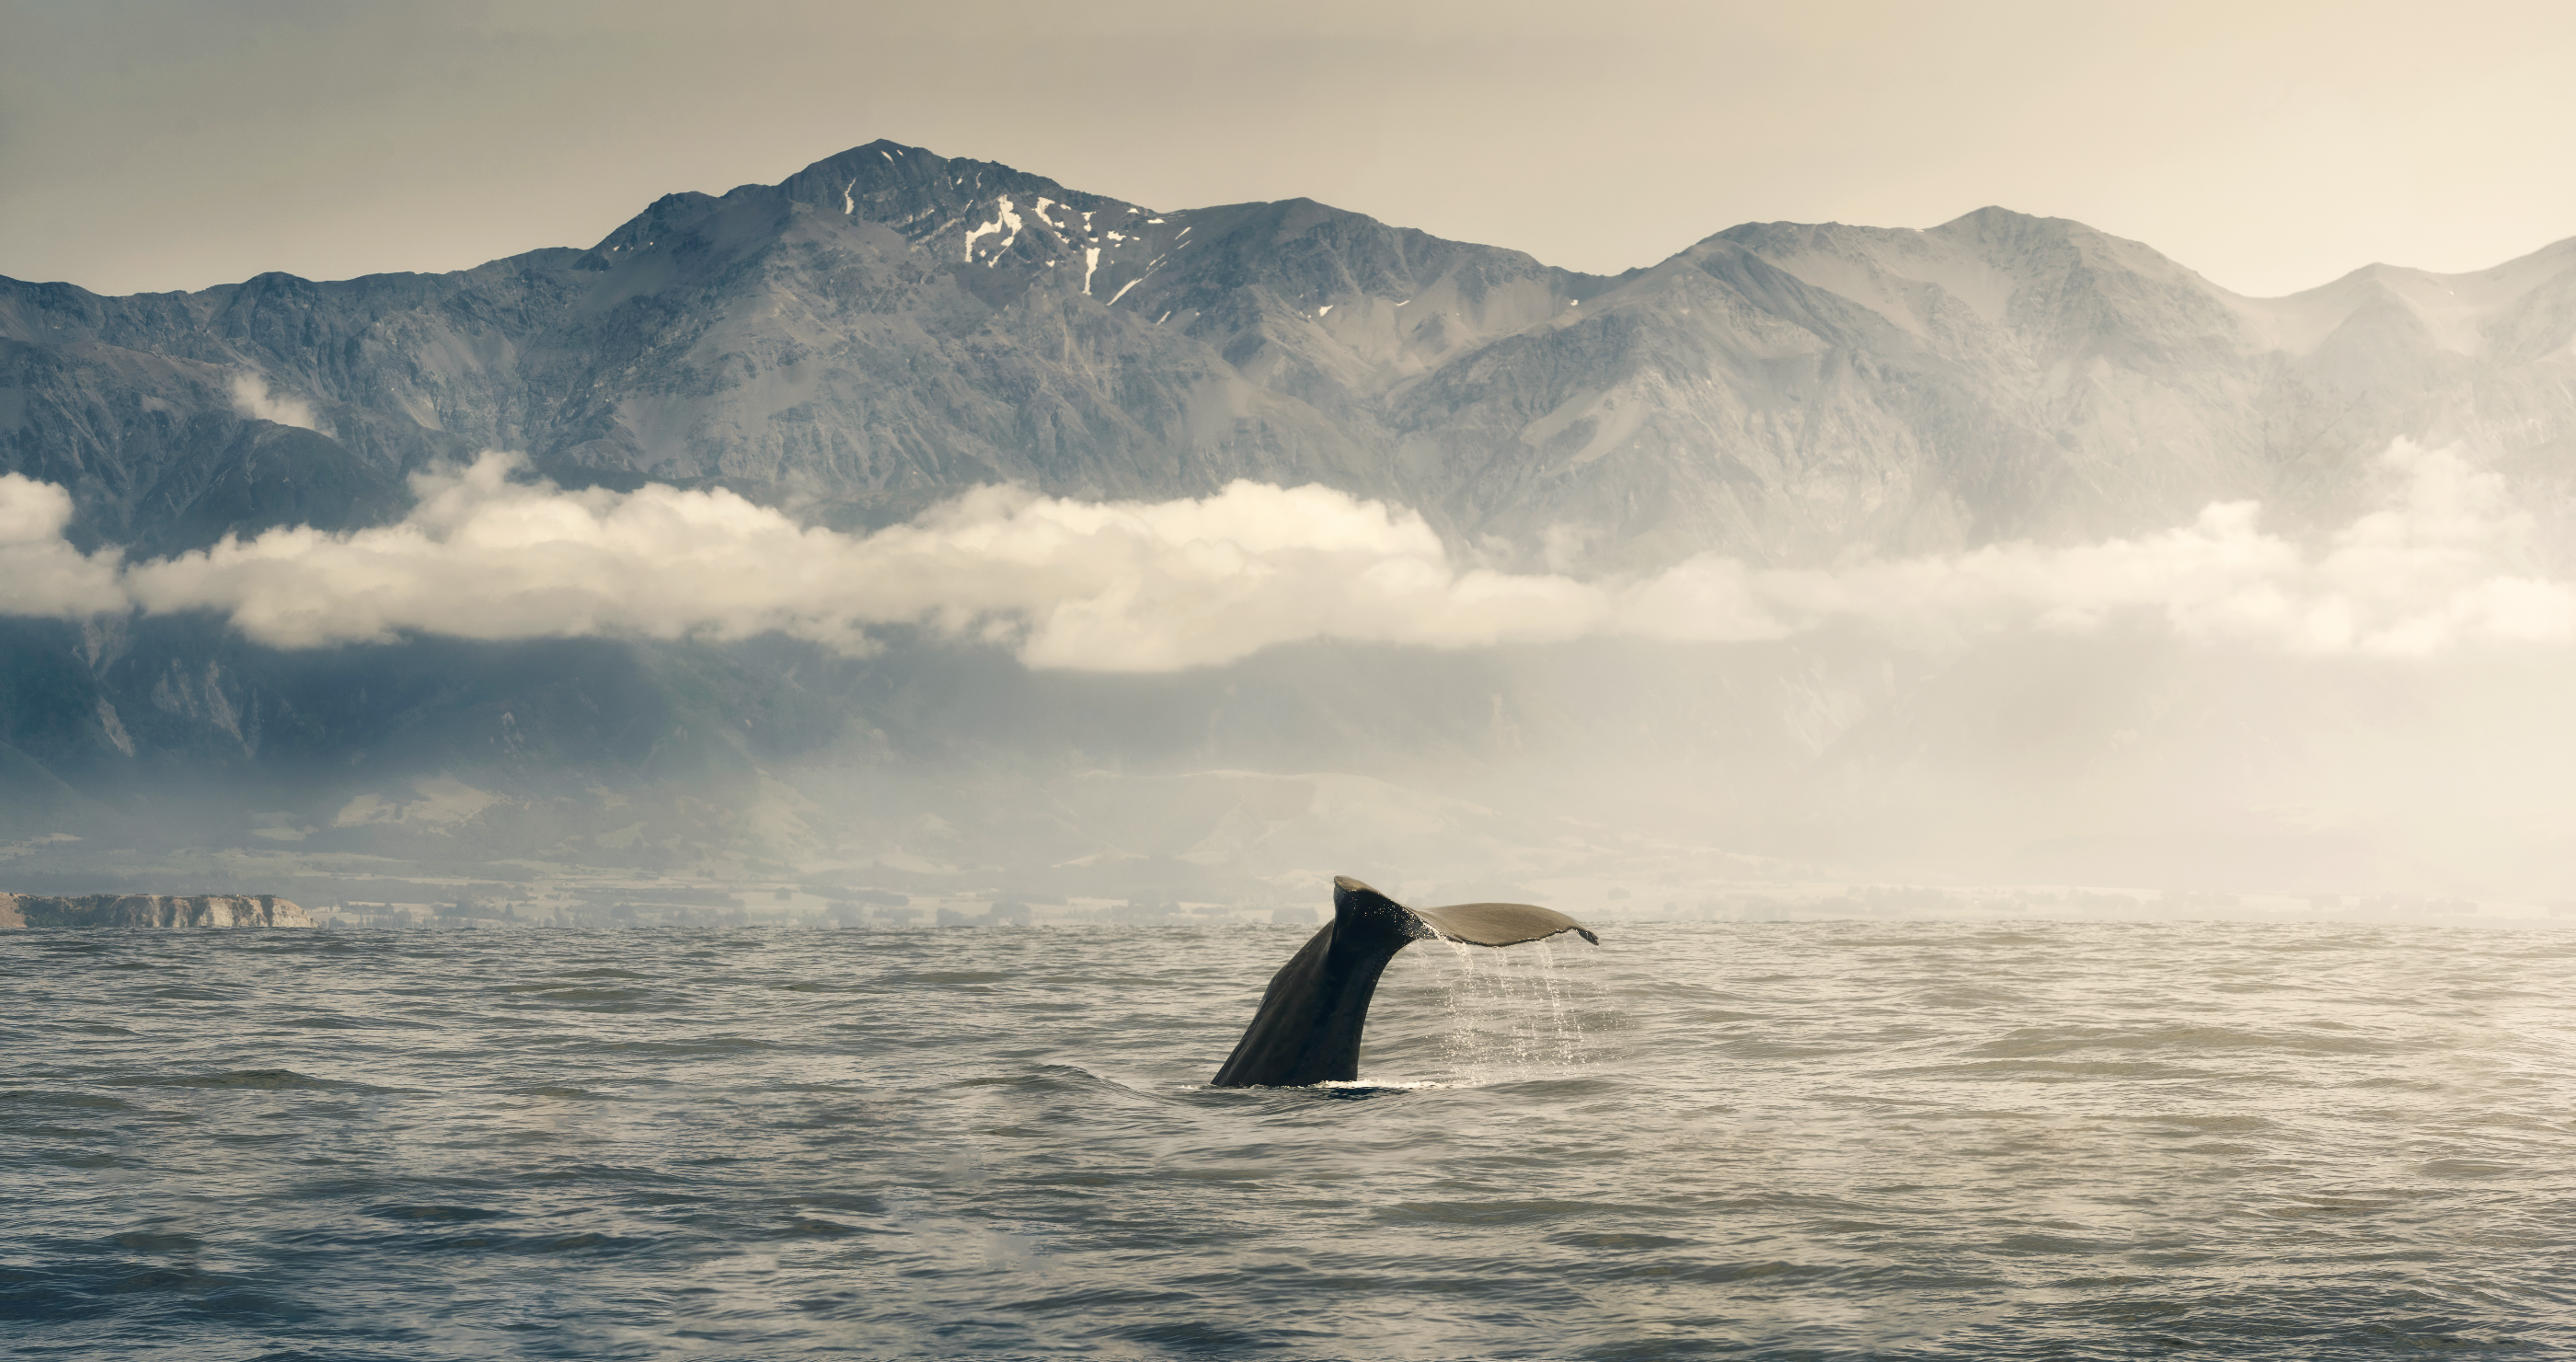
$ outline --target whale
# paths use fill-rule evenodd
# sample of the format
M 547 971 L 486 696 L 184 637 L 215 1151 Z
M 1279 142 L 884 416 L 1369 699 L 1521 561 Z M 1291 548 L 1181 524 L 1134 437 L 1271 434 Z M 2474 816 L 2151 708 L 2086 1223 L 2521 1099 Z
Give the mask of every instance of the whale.
M 1397 952 L 1416 941 L 1437 939 L 1484 947 L 1506 947 L 1571 932 L 1598 946 L 1598 935 L 1569 916 L 1540 906 L 1512 903 L 1472 903 L 1430 908 L 1408 908 L 1357 879 L 1338 875 L 1334 881 L 1334 917 L 1272 977 L 1249 1027 L 1211 1083 L 1217 1087 L 1292 1087 L 1355 1079 L 1367 1011 L 1382 973 Z

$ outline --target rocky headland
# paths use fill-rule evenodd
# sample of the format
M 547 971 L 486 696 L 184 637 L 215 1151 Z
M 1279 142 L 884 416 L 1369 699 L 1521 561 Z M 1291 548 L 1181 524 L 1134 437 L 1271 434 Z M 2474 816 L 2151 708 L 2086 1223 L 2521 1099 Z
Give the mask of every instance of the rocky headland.
M 317 925 L 301 906 L 273 895 L 90 895 L 73 897 L 0 894 L 0 929 L 60 928 L 311 927 Z

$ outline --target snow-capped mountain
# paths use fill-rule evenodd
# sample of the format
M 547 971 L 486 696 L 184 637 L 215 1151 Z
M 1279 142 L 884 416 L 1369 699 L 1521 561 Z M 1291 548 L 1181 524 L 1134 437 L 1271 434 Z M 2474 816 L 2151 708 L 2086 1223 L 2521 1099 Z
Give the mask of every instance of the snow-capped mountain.
M 2214 499 L 2257 497 L 2291 509 L 2337 505 L 2362 459 L 2396 436 L 2466 437 L 2497 462 L 2548 483 L 2576 428 L 2576 241 L 2470 276 L 2371 267 L 2291 299 L 2242 299 L 2143 247 L 2070 222 L 1987 209 L 1927 230 L 1749 223 L 1614 280 L 1552 269 L 1513 251 L 1444 241 L 1305 200 L 1157 212 L 1005 167 L 879 142 L 819 162 L 778 185 L 665 197 L 588 250 L 541 250 L 460 273 L 315 283 L 276 274 L 200 293 L 101 298 L 65 285 L 0 284 L 8 402 L 0 465 L 75 487 L 89 534 L 121 542 L 201 542 L 222 527 L 368 516 L 421 461 L 489 446 L 522 449 L 558 478 L 715 481 L 855 520 L 881 520 L 981 481 L 1014 480 L 1085 497 L 1205 492 L 1237 477 L 1326 484 L 1419 506 L 1449 533 L 1506 554 L 1574 551 L 1633 565 L 1714 547 L 1779 561 L 1866 544 L 1918 549 L 2165 525 Z M 262 426 L 244 384 L 311 412 L 301 435 Z
M 878 526 L 995 481 L 1088 499 L 1203 495 L 1238 479 L 1327 485 L 1418 509 L 1463 561 L 1591 574 L 1657 568 L 1709 550 L 1767 564 L 2141 533 L 2184 523 L 2211 501 L 2260 499 L 2272 525 L 2342 525 L 2368 502 L 2375 458 L 2398 436 L 2458 447 L 2544 522 L 2565 518 L 2576 459 L 2576 239 L 2478 273 L 2445 276 L 2377 264 L 2287 299 L 2237 297 L 2138 242 L 1993 207 L 1926 230 L 1746 223 L 1619 277 L 1573 274 L 1504 248 L 1446 241 L 1307 200 L 1156 210 L 1004 167 L 879 141 L 818 162 L 779 184 L 666 196 L 589 248 L 541 249 L 462 272 L 317 282 L 274 274 L 200 292 L 115 297 L 0 278 L 0 468 L 70 489 L 75 542 L 157 555 L 284 523 L 346 528 L 400 515 L 411 471 L 500 447 L 567 486 L 721 485 L 825 525 Z M 208 775 L 259 776 L 320 841 L 393 837 L 398 819 L 335 820 L 362 785 L 394 809 L 423 772 L 486 771 L 579 804 L 505 803 L 512 855 L 613 832 L 632 814 L 576 792 L 654 781 L 676 827 L 704 782 L 753 782 L 770 810 L 794 804 L 761 782 L 803 760 L 1301 769 L 1507 762 L 1572 749 L 1698 762 L 1747 790 L 1812 765 L 1864 783 L 1940 747 L 1933 737 L 2026 719 L 1973 677 L 2030 672 L 2024 662 L 1924 662 L 1912 672 L 1850 646 L 1510 661 L 1292 650 L 1220 676 L 1118 683 L 1016 676 L 1006 659 L 917 650 L 820 664 L 809 649 L 575 642 L 275 652 L 198 618 L 99 626 L 0 620 L 0 819 L 42 832 L 76 808 L 139 808 Z M 2136 691 L 2052 754 L 2159 730 L 2181 702 Z M 1060 830 L 1078 823 L 1035 783 L 1009 818 Z M 2229 717 L 2155 749 L 2215 751 Z M 957 794 L 950 831 L 988 800 Z M 200 799 L 228 817 L 249 795 Z

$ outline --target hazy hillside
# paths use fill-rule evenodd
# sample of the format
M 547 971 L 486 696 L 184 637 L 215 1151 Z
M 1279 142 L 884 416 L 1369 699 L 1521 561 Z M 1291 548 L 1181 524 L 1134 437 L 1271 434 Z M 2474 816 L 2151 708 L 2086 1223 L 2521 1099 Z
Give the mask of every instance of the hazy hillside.
M 1156 213 L 1011 169 L 878 142 L 818 163 L 779 185 L 665 197 L 588 250 L 541 250 L 460 273 L 315 283 L 277 274 L 196 294 L 101 298 L 67 285 L 0 284 L 0 465 L 75 488 L 87 534 L 155 548 L 295 518 L 333 526 L 389 510 L 406 468 L 486 447 L 524 450 L 557 478 L 714 480 L 831 515 L 881 520 L 975 483 L 1011 479 L 1081 496 L 1172 496 L 1247 477 L 1331 485 L 1413 504 L 1459 535 L 1498 535 L 1527 553 L 1574 533 L 1620 561 L 1668 559 L 1713 546 L 1776 559 L 1866 544 L 1924 547 L 2161 526 L 2219 498 L 2326 507 L 2347 493 L 2355 463 L 2400 435 L 2478 438 L 2498 461 L 2556 486 L 2576 411 L 2566 380 L 2576 328 L 2576 249 L 2567 244 L 2472 276 L 2371 268 L 2287 300 L 2240 299 L 2143 247 L 2070 223 L 1988 209 L 1926 231 L 1749 223 L 1614 281 L 1553 270 L 1513 251 L 1443 241 L 1305 200 Z
M 0 281 L 0 469 L 70 490 L 73 543 L 148 559 L 285 524 L 340 529 L 400 519 L 414 473 L 505 448 L 566 487 L 725 486 L 815 526 L 884 527 L 974 487 L 1007 481 L 1086 501 L 1207 495 L 1236 479 L 1329 486 L 1420 511 L 1461 562 L 1614 581 L 1710 553 L 1773 567 L 2145 535 L 2188 523 L 2210 502 L 2260 500 L 2270 525 L 2312 542 L 2379 505 L 2382 451 L 2406 436 L 2496 474 L 2554 547 L 2576 467 L 2576 240 L 2466 276 L 2372 266 L 2288 299 L 2232 296 L 2150 249 L 2071 222 L 1986 209 L 1928 230 L 1747 223 L 1616 278 L 1570 274 L 1504 248 L 1448 242 L 1306 200 L 1157 211 L 1004 167 L 874 142 L 773 185 L 666 196 L 589 248 L 542 249 L 459 273 L 316 282 L 276 274 L 198 293 L 100 297 L 70 285 Z M 1667 857 L 1763 854 L 2065 866 L 2225 834 L 2258 849 L 2202 862 L 2280 867 L 2279 847 L 2349 847 L 2386 809 L 2331 792 L 2404 779 L 2350 754 L 2388 724 L 2505 762 L 2533 730 L 2461 716 L 2538 701 L 2554 683 L 2215 660 L 2176 650 L 1827 632 L 1763 645 L 1604 643 L 1452 653 L 1315 643 L 1165 678 L 1031 672 L 1004 649 L 894 630 L 873 657 L 793 643 L 574 639 L 276 649 L 203 616 L 0 621 L 0 826 L 11 836 L 468 861 L 1005 864 L 1029 871 L 1141 859 L 1247 876 L 1328 860 L 1372 818 L 1461 864 L 1621 862 L 1549 818 L 1652 829 Z M 2330 875 L 2337 853 L 2298 852 L 2301 874 Z M 2470 802 L 2522 789 L 2509 771 Z

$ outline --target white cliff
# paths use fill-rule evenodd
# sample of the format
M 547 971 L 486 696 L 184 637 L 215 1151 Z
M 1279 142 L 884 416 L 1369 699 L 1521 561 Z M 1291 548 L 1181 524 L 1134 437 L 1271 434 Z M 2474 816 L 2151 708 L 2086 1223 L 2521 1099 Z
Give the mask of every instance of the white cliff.
M 92 895 L 72 897 L 0 894 L 0 929 L 57 928 L 311 927 L 316 925 L 302 907 L 273 895 Z

